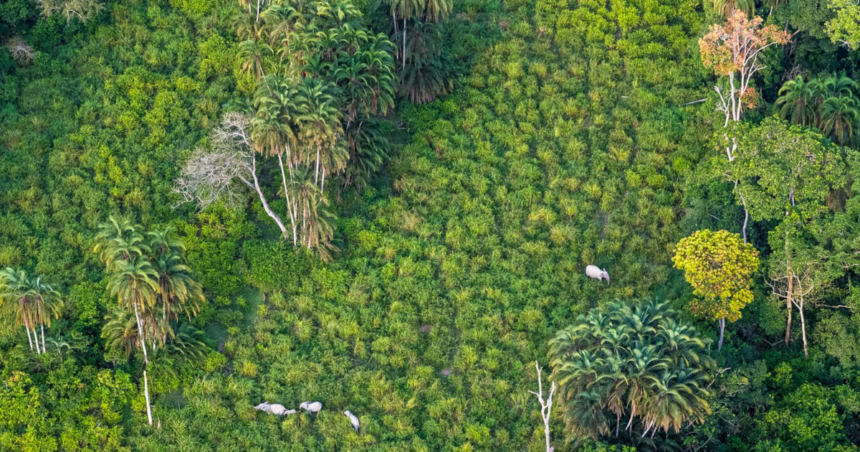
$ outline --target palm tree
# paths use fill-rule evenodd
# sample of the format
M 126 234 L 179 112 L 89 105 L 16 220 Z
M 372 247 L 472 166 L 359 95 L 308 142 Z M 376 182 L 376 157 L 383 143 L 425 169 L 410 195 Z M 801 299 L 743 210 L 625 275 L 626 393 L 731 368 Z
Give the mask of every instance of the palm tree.
M 821 129 L 823 133 L 831 138 L 836 142 L 842 145 L 847 145 L 853 140 L 855 127 L 860 121 L 860 107 L 856 98 L 852 94 L 839 97 L 831 97 L 825 100 L 821 107 Z
M 858 87 L 856 82 L 849 77 L 843 74 L 831 75 L 823 79 L 818 79 L 819 89 L 819 99 L 825 99 L 831 97 L 851 96 Z
M 284 46 L 288 46 L 290 42 L 290 37 L 304 21 L 304 14 L 303 10 L 304 2 L 282 2 L 269 6 L 261 15 L 266 27 L 264 32 L 268 38 L 269 45 L 273 47 L 280 43 Z
M 63 302 L 59 292 L 50 285 L 45 283 L 42 276 L 30 279 L 29 284 L 29 288 L 27 296 L 32 299 L 33 321 L 40 326 L 42 341 L 41 353 L 46 353 L 45 337 L 45 333 L 44 329 L 46 324 L 50 327 L 52 318 L 59 318 L 60 312 Z
M 400 35 L 402 38 L 402 51 L 400 55 L 402 66 L 405 70 L 406 60 L 406 42 L 407 20 L 419 17 L 424 11 L 424 0 L 386 0 L 385 3 L 388 4 L 392 18 L 394 29 L 394 37 L 398 37 L 398 32 L 397 28 L 399 19 L 402 23 L 402 28 Z
M 713 0 L 713 8 L 716 13 L 724 17 L 731 16 L 734 11 L 739 10 L 749 15 L 755 14 L 755 2 L 752 0 Z
M 242 60 L 241 73 L 253 74 L 257 81 L 265 75 L 265 58 L 273 53 L 272 48 L 266 43 L 261 40 L 247 40 L 239 43 L 239 49 L 238 56 L 241 62 Z
M 381 123 L 373 118 L 359 122 L 346 130 L 347 148 L 349 152 L 349 165 L 346 170 L 345 185 L 363 186 L 369 183 L 370 176 L 379 170 L 389 158 L 388 150 L 389 142 L 381 129 Z
M 148 422 L 152 426 L 152 419 L 147 374 L 148 357 L 146 344 L 147 338 L 147 329 L 155 323 L 147 320 L 152 318 L 151 314 L 156 302 L 159 289 L 159 275 L 150 262 L 142 255 L 135 255 L 128 261 L 123 261 L 115 267 L 109 277 L 108 288 L 111 295 L 117 297 L 120 307 L 128 311 L 133 311 L 138 331 L 138 343 L 143 354 L 144 361 L 143 376 Z M 155 343 L 162 338 L 163 333 L 148 338 Z
M 26 271 L 7 268 L 0 272 L 0 302 L 2 302 L 2 314 L 4 319 L 12 324 L 13 328 L 23 326 L 27 333 L 30 349 L 33 350 L 33 340 L 31 333 L 35 334 L 35 323 L 32 299 L 29 295 L 29 279 Z M 36 339 L 37 354 L 39 351 L 38 336 Z
M 108 271 L 112 269 L 114 265 L 120 262 L 127 262 L 134 257 L 148 252 L 143 235 L 139 232 L 140 226 L 134 225 L 128 220 L 124 218 L 118 220 L 111 216 L 107 222 L 101 224 L 95 240 L 94 252 L 98 253 L 100 258 L 105 264 Z
M 800 74 L 797 77 L 784 83 L 779 92 L 779 96 L 775 104 L 779 108 L 778 112 L 780 117 L 788 120 L 793 124 L 805 126 L 813 124 L 815 120 L 816 112 L 816 101 L 819 89 L 815 81 L 806 81 Z
M 387 114 L 388 109 L 393 107 L 396 90 L 396 77 L 394 71 L 394 62 L 391 56 L 391 42 L 383 35 L 379 35 L 372 38 L 361 51 L 356 52 L 334 70 L 334 76 L 345 99 L 344 104 L 345 116 L 348 128 L 351 123 L 356 121 L 359 113 L 366 117 L 378 113 Z
M 324 191 L 326 173 L 342 171 L 345 161 L 336 157 L 338 140 L 343 136 L 342 126 L 340 122 L 341 114 L 337 106 L 335 94 L 337 87 L 330 82 L 312 79 L 305 79 L 299 84 L 296 95 L 297 111 L 296 122 L 300 129 L 298 139 L 309 149 L 315 151 L 315 171 L 314 182 L 320 184 L 320 191 Z M 308 153 L 305 163 L 309 164 L 312 153 Z M 329 168 L 323 165 L 324 161 L 330 164 Z M 322 173 L 322 179 L 320 183 L 320 173 Z
M 553 379 L 559 386 L 568 427 L 578 435 L 596 438 L 610 433 L 610 419 L 614 419 L 615 436 L 620 435 L 622 418 L 627 418 L 624 433 L 641 428 L 641 438 L 658 430 L 680 429 L 682 425 L 700 420 L 709 409 L 706 399 L 709 391 L 704 382 L 714 362 L 703 353 L 706 344 L 696 336 L 693 328 L 676 321 L 674 312 L 664 303 L 651 301 L 634 306 L 618 302 L 581 316 L 576 324 L 559 332 L 550 343 L 551 362 L 554 367 Z
M 441 40 L 441 31 L 438 24 L 418 22 L 410 31 L 407 39 L 408 45 L 404 47 L 404 53 L 408 63 L 403 66 L 400 76 L 401 83 L 400 88 L 400 94 L 407 97 L 414 103 L 426 103 L 450 91 L 451 87 L 450 78 L 450 70 L 451 64 L 443 54 L 440 46 Z
M 24 270 L 7 269 L 0 271 L 0 299 L 3 317 L 10 321 L 14 327 L 24 326 L 27 333 L 31 351 L 34 344 L 38 354 L 46 353 L 45 326 L 51 327 L 51 320 L 58 318 L 63 303 L 59 293 L 50 285 L 45 283 L 42 276 L 30 278 Z M 36 329 L 37 325 L 41 331 L 41 347 L 39 343 L 39 333 Z
M 424 0 L 424 7 L 423 20 L 430 22 L 440 22 L 448 19 L 453 9 L 453 0 Z
M 185 248 L 182 242 L 175 238 L 171 227 L 165 229 L 149 232 L 152 255 L 151 260 L 157 276 L 158 295 L 160 295 L 163 318 L 168 321 L 176 320 L 180 310 L 185 312 L 189 320 L 192 314 L 196 316 L 198 308 L 197 300 L 203 301 L 204 297 L 200 286 L 192 277 L 190 268 L 184 262 L 184 254 Z
M 324 24 L 324 28 L 340 28 L 348 25 L 357 26 L 362 16 L 361 11 L 356 7 L 352 1 L 346 0 L 331 0 L 326 2 L 320 2 L 316 4 L 316 17 L 328 19 Z

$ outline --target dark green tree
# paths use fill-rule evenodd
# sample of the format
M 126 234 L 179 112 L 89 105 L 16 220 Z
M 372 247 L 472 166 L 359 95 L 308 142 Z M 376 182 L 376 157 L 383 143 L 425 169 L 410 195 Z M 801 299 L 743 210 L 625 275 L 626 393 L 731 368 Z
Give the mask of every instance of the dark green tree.
M 614 433 L 618 437 L 626 420 L 624 431 L 641 430 L 641 438 L 650 433 L 652 438 L 658 430 L 677 432 L 687 424 L 700 421 L 710 410 L 708 400 L 712 392 L 706 387 L 713 361 L 707 354 L 705 342 L 696 335 L 694 328 L 678 321 L 675 312 L 664 302 L 650 301 L 635 305 L 618 301 L 604 308 L 594 309 L 572 326 L 558 332 L 550 342 L 551 363 L 554 368 L 553 379 L 558 385 L 567 424 L 575 435 L 596 438 Z

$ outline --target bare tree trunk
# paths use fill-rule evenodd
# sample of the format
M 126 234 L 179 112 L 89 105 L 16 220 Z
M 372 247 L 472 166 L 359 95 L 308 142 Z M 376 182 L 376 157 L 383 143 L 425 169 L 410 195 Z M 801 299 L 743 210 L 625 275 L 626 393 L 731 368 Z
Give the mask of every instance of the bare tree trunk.
M 633 421 L 635 417 L 635 414 L 636 410 L 635 405 L 631 405 L 631 415 L 629 420 L 625 428 L 625 431 L 630 430 L 632 426 Z
M 251 175 L 253 179 L 253 184 L 249 181 L 242 177 L 239 178 L 247 185 L 255 190 L 266 212 L 277 224 L 282 233 L 283 237 L 287 235 L 287 231 L 281 219 L 270 207 L 261 188 L 260 187 L 258 179 L 256 175 L 256 161 L 254 158 L 252 165 Z
M 149 393 L 148 388 L 148 376 L 147 374 L 146 363 L 143 372 L 144 386 L 145 400 L 147 407 L 147 414 L 149 425 L 153 425 L 151 410 L 151 405 Z
M 39 339 L 37 330 L 33 326 L 33 333 L 35 341 L 37 354 L 42 354 L 42 353 L 39 346 Z
M 24 327 L 25 325 L 25 331 L 27 332 L 28 340 L 31 352 L 33 349 L 33 342 L 32 340 L 28 322 L 25 322 Z
M 148 389 L 147 369 L 148 367 L 148 358 L 145 335 L 137 303 L 133 303 L 135 316 L 140 337 L 141 348 L 144 356 L 144 367 L 143 372 L 145 396 L 147 415 L 149 425 L 153 425 L 150 399 Z
M 788 312 L 786 332 L 785 335 L 785 345 L 788 346 L 789 345 L 792 320 L 792 303 L 793 281 L 793 277 L 791 274 L 788 281 L 787 300 L 787 304 L 786 304 Z
M 41 327 L 42 345 L 42 350 L 44 354 L 46 350 L 45 342 L 45 339 L 44 324 L 41 324 L 40 327 Z
M 317 151 L 315 167 L 315 180 L 314 182 L 315 184 L 319 182 L 319 178 L 320 158 L 320 149 L 321 148 L 317 147 Z
M 283 162 L 281 156 L 278 156 L 278 160 L 282 177 L 283 184 L 288 214 L 290 218 L 291 226 L 293 234 L 293 238 L 294 246 L 298 245 L 297 244 L 296 227 L 296 221 L 295 217 L 290 200 L 289 192 L 287 184 L 287 177 L 284 168 Z
M 802 339 L 804 354 L 806 356 L 808 356 L 808 351 L 806 333 L 805 327 L 804 306 L 804 301 L 801 296 L 799 307 L 798 305 L 801 323 Z
M 404 6 L 403 28 L 403 50 L 402 69 L 405 70 L 406 56 L 406 17 L 405 4 Z
M 550 426 L 552 402 L 552 398 L 556 387 L 554 382 L 552 382 L 550 391 L 547 399 L 544 399 L 542 391 L 542 386 L 541 369 L 536 360 L 535 365 L 537 371 L 539 390 L 538 392 L 530 391 L 529 392 L 537 397 L 541 407 L 541 415 L 543 419 L 545 428 L 545 434 L 546 452 L 553 452 L 555 447 L 551 446 L 550 430 Z
M 398 33 L 398 29 L 396 16 L 395 11 L 392 10 L 392 16 L 394 31 L 394 36 L 392 37 L 392 41 L 395 40 Z
M 748 241 L 747 236 L 747 229 L 749 218 L 749 212 L 745 200 L 744 196 L 742 194 L 740 195 L 742 203 L 744 210 L 744 220 L 742 228 L 742 236 L 744 244 L 747 244 Z
M 725 327 L 726 325 L 726 318 L 721 318 L 723 319 L 719 319 L 720 331 L 720 333 L 718 345 L 718 351 L 722 351 L 721 350 L 723 344 Z

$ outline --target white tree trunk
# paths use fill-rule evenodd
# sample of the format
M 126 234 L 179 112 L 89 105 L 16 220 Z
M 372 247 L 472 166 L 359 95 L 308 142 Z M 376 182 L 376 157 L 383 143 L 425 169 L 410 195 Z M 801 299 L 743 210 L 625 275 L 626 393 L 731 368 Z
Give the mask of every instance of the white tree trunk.
M 30 331 L 29 327 L 27 323 L 25 323 L 25 331 L 27 332 L 28 340 L 31 352 L 33 349 L 33 340 L 32 340 Z
M 148 367 L 148 358 L 145 335 L 137 303 L 133 303 L 136 320 L 140 337 L 140 342 L 144 358 L 144 371 L 143 369 L 145 395 L 147 415 L 149 425 L 153 425 L 150 400 L 148 389 L 147 369 Z
M 319 178 L 320 158 L 320 149 L 318 145 L 317 150 L 315 168 L 315 184 L 319 182 Z
M 270 207 L 261 188 L 257 177 L 254 162 L 254 166 L 251 173 L 253 184 L 243 178 L 241 180 L 256 191 L 265 211 L 276 223 L 284 236 L 287 236 L 287 231 L 281 219 Z
M 726 323 L 726 318 L 721 318 L 723 319 L 719 319 L 720 333 L 718 345 L 718 351 L 722 351 L 721 350 L 723 344 L 724 334 Z
M 39 326 L 41 327 L 42 345 L 42 350 L 44 354 L 46 351 L 45 340 L 44 323 Z
M 145 366 L 143 372 L 145 398 L 147 409 L 147 414 L 149 426 L 153 424 L 150 399 L 148 388 L 148 381 L 147 370 Z
M 805 356 L 808 356 L 808 349 L 806 333 L 805 327 L 804 306 L 804 302 L 801 296 L 800 301 L 798 306 L 799 310 L 799 314 L 801 322 L 802 342 Z
M 292 204 L 291 205 L 287 182 L 287 178 L 283 163 L 282 156 L 278 156 L 278 161 L 280 169 L 282 176 L 283 185 L 288 213 L 290 219 L 291 227 L 293 234 L 293 238 L 294 246 L 298 245 L 297 244 L 296 223 L 296 216 L 293 211 Z M 283 234 L 286 234 L 285 230 Z M 289 178 L 292 180 L 292 177 Z
M 544 421 L 545 433 L 545 438 L 546 452 L 553 452 L 555 448 L 551 445 L 550 430 L 550 426 L 552 402 L 553 395 L 556 388 L 555 383 L 552 382 L 550 391 L 547 398 L 544 400 L 542 389 L 542 384 L 541 369 L 536 360 L 535 365 L 537 371 L 539 390 L 538 392 L 530 391 L 529 392 L 537 397 L 541 407 L 541 415 Z
M 41 354 L 43 352 L 40 350 L 38 333 L 35 327 L 32 328 L 34 329 L 32 329 L 35 341 L 37 354 Z

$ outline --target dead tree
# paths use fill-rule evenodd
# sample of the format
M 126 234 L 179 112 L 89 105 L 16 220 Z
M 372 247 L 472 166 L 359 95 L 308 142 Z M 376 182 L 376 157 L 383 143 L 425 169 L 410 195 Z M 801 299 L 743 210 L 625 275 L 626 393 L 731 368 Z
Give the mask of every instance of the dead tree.
M 529 391 L 529 393 L 534 394 L 537 398 L 541 406 L 541 413 L 544 423 L 545 430 L 546 452 L 553 452 L 555 447 L 551 446 L 550 433 L 550 420 L 551 416 L 552 400 L 556 387 L 554 382 L 551 383 L 551 387 L 546 401 L 543 396 L 542 385 L 541 368 L 536 360 L 535 365 L 537 371 L 539 392 Z

